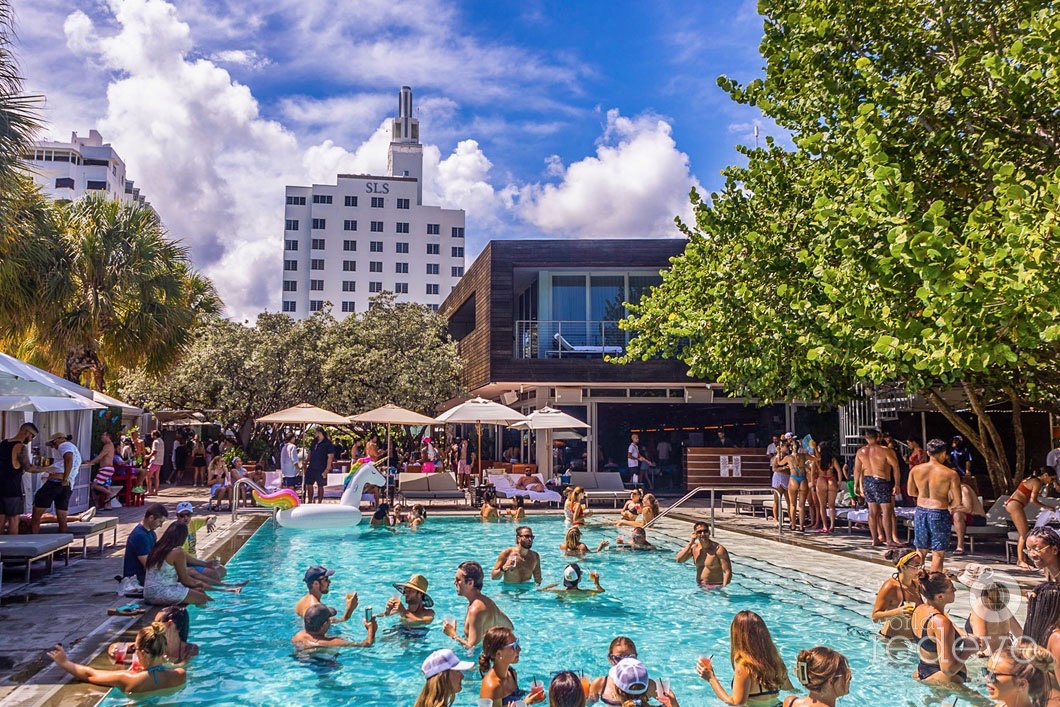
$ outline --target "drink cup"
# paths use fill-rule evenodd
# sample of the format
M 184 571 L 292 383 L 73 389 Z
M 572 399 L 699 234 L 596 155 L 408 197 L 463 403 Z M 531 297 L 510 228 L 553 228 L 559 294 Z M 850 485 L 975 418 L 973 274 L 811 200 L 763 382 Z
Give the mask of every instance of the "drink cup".
M 139 672 L 143 667 L 139 660 L 139 656 L 136 652 L 134 654 L 130 668 L 130 672 Z
M 591 680 L 588 675 L 583 673 L 580 677 L 582 685 L 583 692 L 586 697 L 588 697 L 590 693 L 591 685 Z
M 530 685 L 530 695 L 535 696 L 539 695 L 543 696 L 545 690 L 544 683 L 539 680 L 534 680 Z
M 116 643 L 113 655 L 114 662 L 119 665 L 124 664 L 127 654 L 128 644 L 124 643 Z

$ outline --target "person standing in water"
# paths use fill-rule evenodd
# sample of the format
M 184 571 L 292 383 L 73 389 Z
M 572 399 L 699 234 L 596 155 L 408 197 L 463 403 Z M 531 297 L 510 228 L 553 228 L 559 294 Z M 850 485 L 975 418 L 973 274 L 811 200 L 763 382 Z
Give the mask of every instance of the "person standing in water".
M 731 562 L 727 550 L 720 544 L 714 541 L 710 536 L 708 525 L 703 521 L 695 523 L 689 543 L 677 553 L 676 559 L 678 563 L 683 563 L 689 559 L 693 558 L 697 571 L 697 583 L 706 588 L 714 588 L 727 586 L 731 582 L 732 576 Z

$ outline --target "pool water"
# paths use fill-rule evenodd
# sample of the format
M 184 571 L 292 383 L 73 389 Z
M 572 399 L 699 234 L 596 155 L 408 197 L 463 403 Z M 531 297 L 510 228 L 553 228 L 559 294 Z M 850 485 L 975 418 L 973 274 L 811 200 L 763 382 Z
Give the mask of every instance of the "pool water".
M 730 622 L 737 611 L 751 608 L 765 619 L 795 682 L 794 666 L 797 650 L 823 644 L 845 653 L 854 673 L 850 696 L 840 700 L 841 705 L 950 705 L 955 697 L 936 694 L 910 679 L 916 661 L 910 652 L 891 656 L 872 640 L 874 628 L 868 617 L 876 587 L 849 587 L 803 575 L 734 553 L 734 581 L 725 590 L 705 591 L 696 586 L 693 566 L 675 564 L 673 554 L 687 536 L 689 525 L 669 522 L 672 536 L 652 530 L 650 538 L 668 552 L 605 551 L 580 561 L 586 586 L 590 569 L 599 571 L 606 594 L 584 601 L 565 601 L 552 594 L 535 592 L 532 585 L 506 586 L 487 577 L 500 550 L 514 544 L 513 522 L 488 523 L 466 518 L 431 519 L 421 529 L 392 532 L 362 526 L 346 531 L 296 531 L 265 523 L 228 564 L 230 580 L 251 580 L 241 595 L 218 594 L 208 609 L 192 609 L 191 638 L 202 650 L 188 668 L 188 685 L 176 695 L 148 700 L 147 704 L 200 705 L 315 705 L 411 706 L 424 683 L 419 666 L 428 653 L 445 646 L 475 662 L 478 652 L 466 651 L 441 632 L 442 617 L 456 617 L 461 626 L 468 602 L 455 594 L 453 576 L 460 561 L 476 560 L 487 572 L 485 591 L 511 618 L 523 649 L 517 668 L 521 687 L 565 668 L 604 675 L 608 644 L 615 635 L 631 636 L 652 677 L 668 677 L 683 707 L 722 704 L 695 671 L 696 657 L 712 655 L 724 685 L 731 679 L 728 656 Z M 425 636 L 414 640 L 393 634 L 394 617 L 381 618 L 376 644 L 369 648 L 349 648 L 320 661 L 295 658 L 290 639 L 302 626 L 292 607 L 304 593 L 303 571 L 316 563 L 337 570 L 326 603 L 342 611 L 346 591 L 358 591 L 360 604 L 352 620 L 331 630 L 353 640 L 364 639 L 363 608 L 370 606 L 379 614 L 396 591 L 390 586 L 420 572 L 429 579 L 437 619 Z M 558 550 L 565 531 L 561 518 L 530 517 L 546 583 L 559 582 L 567 559 Z M 468 674 L 456 705 L 476 705 L 479 679 L 475 671 Z M 614 526 L 589 526 L 583 541 L 590 547 L 618 535 Z M 790 553 L 805 554 L 807 565 L 827 561 L 827 555 L 791 547 Z M 102 705 L 126 705 L 130 700 L 112 691 Z M 960 696 L 959 705 L 988 704 L 969 694 Z

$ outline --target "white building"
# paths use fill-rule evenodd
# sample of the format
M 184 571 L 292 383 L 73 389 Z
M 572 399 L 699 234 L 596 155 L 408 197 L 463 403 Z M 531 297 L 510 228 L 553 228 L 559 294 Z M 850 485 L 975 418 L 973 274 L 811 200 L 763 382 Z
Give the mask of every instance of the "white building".
M 366 310 L 371 297 L 384 290 L 395 293 L 399 302 L 417 302 L 437 309 L 463 274 L 465 262 L 464 245 L 465 211 L 422 205 L 423 149 L 419 141 L 419 123 L 412 115 L 412 92 L 408 86 L 400 88 L 399 115 L 393 120 L 387 176 L 338 174 L 336 185 L 290 186 L 286 187 L 282 311 L 301 319 L 330 302 L 335 316 L 340 319 L 352 312 Z
M 110 144 L 104 143 L 101 134 L 95 130 L 90 130 L 87 137 L 80 137 L 73 132 L 69 142 L 44 141 L 33 141 L 31 151 L 24 156 L 26 169 L 48 198 L 55 200 L 76 200 L 89 193 L 104 193 L 113 198 L 128 203 L 136 202 L 146 204 L 145 198 L 131 180 L 127 180 L 125 163 Z

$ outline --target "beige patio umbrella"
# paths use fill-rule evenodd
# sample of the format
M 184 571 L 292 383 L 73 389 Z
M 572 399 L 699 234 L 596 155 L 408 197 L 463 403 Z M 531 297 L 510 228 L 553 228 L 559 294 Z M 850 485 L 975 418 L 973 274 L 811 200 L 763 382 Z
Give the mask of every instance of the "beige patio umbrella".
M 477 473 L 481 483 L 482 471 L 481 426 L 484 424 L 509 426 L 517 422 L 527 421 L 527 416 L 513 409 L 498 403 L 477 397 L 462 403 L 438 416 L 437 422 L 444 424 L 475 424 L 478 436 Z
M 560 410 L 549 407 L 545 407 L 531 413 L 525 421 L 516 423 L 510 426 L 517 429 L 538 430 L 544 430 L 548 444 L 549 453 L 548 468 L 549 473 L 547 478 L 551 478 L 553 474 L 552 463 L 552 449 L 551 444 L 552 440 L 550 430 L 561 429 L 588 428 L 588 424 Z
M 348 418 L 350 422 L 373 424 L 387 424 L 387 452 L 389 455 L 390 445 L 390 426 L 393 424 L 429 427 L 436 423 L 433 418 L 406 409 L 393 404 L 387 404 L 380 407 Z
M 277 424 L 308 425 L 312 424 L 333 425 L 349 425 L 349 418 L 307 403 L 302 403 L 295 406 L 258 418 L 255 422 L 266 424 Z

